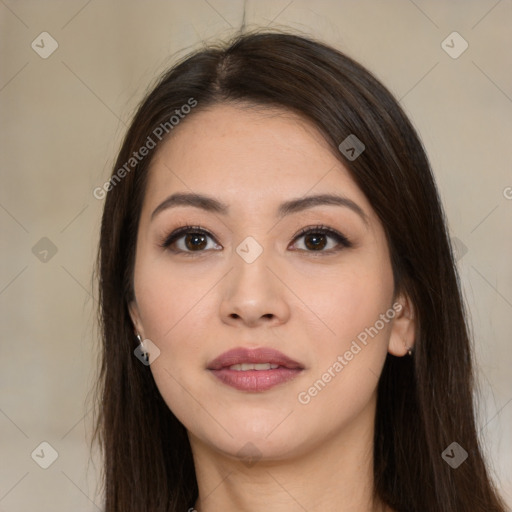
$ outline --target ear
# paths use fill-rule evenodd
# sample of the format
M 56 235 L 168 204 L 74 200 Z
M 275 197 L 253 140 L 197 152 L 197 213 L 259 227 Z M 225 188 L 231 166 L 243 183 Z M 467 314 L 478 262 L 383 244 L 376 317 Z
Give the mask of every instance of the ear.
M 413 348 L 415 340 L 415 330 L 416 326 L 414 306 L 408 296 L 404 294 L 400 294 L 393 304 L 393 309 L 396 313 L 393 322 L 388 347 L 388 352 L 393 355 L 400 357 L 405 356 L 408 352 L 408 350 Z
M 129 313 L 133 324 L 136 331 L 141 337 L 143 339 L 145 338 L 142 324 L 139 311 L 138 306 L 134 298 L 128 305 Z

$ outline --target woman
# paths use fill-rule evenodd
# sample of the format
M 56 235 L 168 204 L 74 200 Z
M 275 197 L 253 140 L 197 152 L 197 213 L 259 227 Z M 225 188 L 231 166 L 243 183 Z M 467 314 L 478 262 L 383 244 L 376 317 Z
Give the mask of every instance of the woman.
M 100 414 L 96 429 L 104 450 L 106 511 L 325 511 L 504 512 L 505 508 L 492 483 L 478 444 L 472 401 L 472 357 L 455 264 L 435 183 L 419 138 L 394 98 L 366 69 L 338 51 L 310 38 L 276 33 L 254 33 L 189 55 L 164 75 L 139 108 L 125 138 L 110 180 L 94 194 L 106 194 L 98 259 L 103 337 Z

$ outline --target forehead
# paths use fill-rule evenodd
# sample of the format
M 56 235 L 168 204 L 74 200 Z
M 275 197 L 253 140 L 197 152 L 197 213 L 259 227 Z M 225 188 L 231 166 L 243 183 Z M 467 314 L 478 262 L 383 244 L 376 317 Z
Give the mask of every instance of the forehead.
M 342 163 L 334 156 L 331 149 L 317 128 L 310 122 L 287 110 L 279 109 L 221 104 L 193 114 L 184 120 L 158 150 L 150 166 L 145 203 L 154 204 L 174 191 L 203 193 L 220 197 L 227 203 L 246 210 L 257 210 L 290 197 L 300 197 L 310 193 L 331 193 L 335 191 L 356 201 L 370 213 L 371 208 L 364 195 Z

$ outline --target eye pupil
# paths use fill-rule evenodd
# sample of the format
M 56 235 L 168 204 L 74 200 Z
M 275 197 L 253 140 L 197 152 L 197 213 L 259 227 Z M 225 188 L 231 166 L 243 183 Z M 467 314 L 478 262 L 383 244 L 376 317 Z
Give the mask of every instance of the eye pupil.
M 205 235 L 198 233 L 194 233 L 190 234 L 187 234 L 185 238 L 185 245 L 186 245 L 188 249 L 202 249 L 206 246 Z M 196 243 L 198 239 L 201 239 L 198 244 Z M 189 242 L 192 242 L 190 246 Z
M 318 233 L 314 234 L 309 234 L 305 236 L 305 245 L 309 248 L 314 250 L 321 249 L 326 246 L 325 245 L 325 235 L 323 234 Z M 313 243 L 311 244 L 309 243 L 312 239 Z M 319 239 L 320 241 L 320 246 L 318 243 Z

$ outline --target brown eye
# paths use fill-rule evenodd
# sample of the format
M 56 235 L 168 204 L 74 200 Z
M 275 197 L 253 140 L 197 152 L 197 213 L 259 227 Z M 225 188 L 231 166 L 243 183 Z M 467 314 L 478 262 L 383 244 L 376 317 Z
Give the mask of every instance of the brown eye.
M 201 253 L 212 248 L 213 247 L 208 247 L 208 239 L 214 240 L 212 236 L 206 231 L 198 226 L 185 226 L 176 230 L 166 237 L 161 244 L 161 246 L 174 252 L 187 254 L 196 253 Z M 220 248 L 218 244 L 213 244 L 216 248 Z
M 304 239 L 304 248 L 299 248 L 299 250 L 307 252 L 329 253 L 338 251 L 343 248 L 347 248 L 352 246 L 351 242 L 342 234 L 330 228 L 322 226 L 304 228 L 294 239 L 295 240 Z
M 207 244 L 205 240 L 206 240 L 206 236 L 200 233 L 189 234 L 185 235 L 184 242 L 185 247 L 193 251 L 197 249 L 199 250 L 205 248 Z
M 315 233 L 305 235 L 305 244 L 308 249 L 316 250 L 323 249 L 327 243 L 325 238 L 327 238 L 325 234 Z

